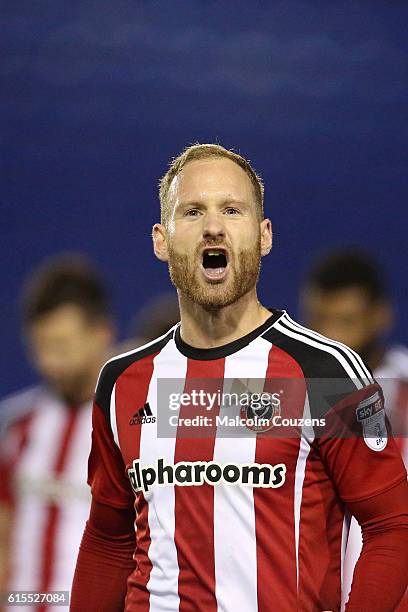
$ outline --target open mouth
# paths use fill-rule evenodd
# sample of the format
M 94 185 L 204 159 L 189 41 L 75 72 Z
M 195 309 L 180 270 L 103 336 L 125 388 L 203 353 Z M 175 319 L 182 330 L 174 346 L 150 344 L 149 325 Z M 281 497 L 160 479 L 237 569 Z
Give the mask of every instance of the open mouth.
M 208 248 L 203 251 L 202 258 L 202 265 L 206 278 L 210 280 L 222 280 L 226 274 L 228 266 L 228 258 L 225 250 L 218 248 Z

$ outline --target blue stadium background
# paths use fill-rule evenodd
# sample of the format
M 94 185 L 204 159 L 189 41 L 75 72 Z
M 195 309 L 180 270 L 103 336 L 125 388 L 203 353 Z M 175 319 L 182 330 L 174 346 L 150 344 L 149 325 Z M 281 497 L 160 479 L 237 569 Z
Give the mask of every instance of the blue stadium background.
M 168 286 L 167 269 L 153 258 L 150 242 L 151 225 L 158 219 L 157 179 L 165 170 L 169 158 L 193 141 L 216 141 L 239 150 L 251 159 L 266 181 L 266 208 L 274 223 L 275 243 L 271 256 L 264 263 L 260 294 L 264 302 L 296 313 L 299 285 L 313 258 L 332 247 L 351 244 L 369 248 L 385 266 L 399 314 L 393 338 L 408 341 L 406 274 L 408 95 L 408 4 L 401 1 L 320 1 L 251 2 L 98 0 L 18 2 L 3 0 L 0 43 L 1 109 L 1 208 L 2 236 L 0 254 L 3 299 L 1 305 L 1 396 L 36 380 L 26 360 L 20 335 L 18 301 L 22 281 L 34 266 L 55 252 L 84 251 L 96 261 L 110 286 L 122 338 L 126 334 L 131 316 L 151 297 Z

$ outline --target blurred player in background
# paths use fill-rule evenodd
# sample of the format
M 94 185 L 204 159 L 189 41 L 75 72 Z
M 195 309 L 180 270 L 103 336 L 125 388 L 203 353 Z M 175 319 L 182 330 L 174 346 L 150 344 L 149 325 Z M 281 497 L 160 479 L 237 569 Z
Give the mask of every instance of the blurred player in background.
M 148 301 L 144 305 L 133 318 L 131 322 L 131 335 L 137 337 L 143 337 L 144 344 L 164 334 L 175 324 L 180 320 L 180 313 L 177 298 L 174 293 L 166 292 L 157 295 Z
M 2 528 L 0 534 L 0 590 L 70 590 L 78 549 L 89 509 L 90 495 L 86 481 L 91 429 L 91 403 L 100 366 L 106 359 L 114 338 L 114 329 L 108 306 L 106 289 L 90 264 L 80 256 L 63 256 L 49 261 L 32 275 L 23 293 L 24 336 L 33 365 L 43 380 L 34 388 L 3 402 L 2 412 L 7 420 L 2 432 L 0 451 L 0 514 Z
M 348 345 L 361 355 L 373 371 L 375 378 L 380 379 L 385 396 L 387 412 L 392 424 L 395 438 L 408 467 L 408 348 L 400 345 L 387 346 L 387 335 L 393 323 L 393 310 L 387 293 L 383 274 L 377 263 L 373 261 L 369 255 L 359 250 L 344 249 L 335 251 L 316 263 L 305 284 L 302 296 L 302 306 L 304 318 L 308 326 L 324 335 Z M 360 553 L 362 544 L 360 527 L 353 517 L 348 542 L 344 574 L 344 598 L 346 599 L 350 589 L 354 567 Z M 408 601 L 406 597 L 398 610 L 408 610 Z
M 130 324 L 129 337 L 115 347 L 115 354 L 127 352 L 147 343 L 164 334 L 174 325 L 180 320 L 180 313 L 177 298 L 174 294 L 167 292 L 159 294 L 148 300 L 138 312 L 133 317 Z

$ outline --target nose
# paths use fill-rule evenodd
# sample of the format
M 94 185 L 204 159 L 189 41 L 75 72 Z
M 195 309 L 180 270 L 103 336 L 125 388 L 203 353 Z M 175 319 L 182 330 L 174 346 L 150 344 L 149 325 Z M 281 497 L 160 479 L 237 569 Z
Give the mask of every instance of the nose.
M 224 238 L 225 236 L 225 229 L 222 215 L 214 212 L 213 213 L 207 212 L 204 218 L 203 231 L 203 236 L 205 239 Z

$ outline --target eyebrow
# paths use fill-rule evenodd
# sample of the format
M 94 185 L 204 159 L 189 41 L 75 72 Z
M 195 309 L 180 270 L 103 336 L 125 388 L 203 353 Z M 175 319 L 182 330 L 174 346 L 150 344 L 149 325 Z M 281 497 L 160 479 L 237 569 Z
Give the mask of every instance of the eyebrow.
M 192 201 L 180 202 L 178 207 L 183 208 L 191 207 L 200 208 L 205 208 L 206 205 L 202 202 L 201 202 L 194 200 L 190 200 Z M 232 198 L 227 198 L 220 203 L 220 206 L 234 205 L 239 205 L 247 207 L 249 204 L 242 201 L 243 200 L 239 200 Z

